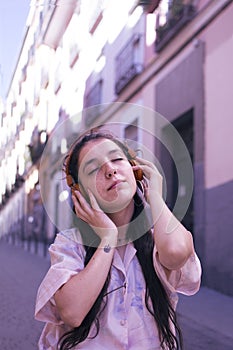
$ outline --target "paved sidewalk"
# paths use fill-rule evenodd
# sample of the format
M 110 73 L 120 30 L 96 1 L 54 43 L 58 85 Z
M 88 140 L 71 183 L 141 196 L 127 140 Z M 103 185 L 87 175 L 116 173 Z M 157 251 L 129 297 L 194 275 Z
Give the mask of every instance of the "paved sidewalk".
M 43 324 L 34 320 L 34 310 L 36 294 L 39 284 L 50 266 L 49 257 L 42 257 L 42 250 L 40 255 L 36 255 L 26 250 L 21 246 L 16 246 L 9 244 L 4 241 L 0 241 L 0 279 L 1 283 L 0 314 L 1 323 L 0 328 L 0 350 L 36 350 L 38 339 L 42 330 Z M 183 331 L 184 337 L 184 350 L 233 350 L 233 298 L 224 295 L 204 287 L 195 295 L 190 297 L 180 295 L 178 306 L 178 313 Z
M 189 297 L 182 295 L 179 296 L 179 301 L 177 311 L 180 316 L 182 329 L 183 329 L 185 350 L 233 350 L 233 297 L 227 296 L 203 286 L 196 295 Z
M 10 245 L 4 241 L 0 241 L 0 279 L 1 283 L 0 302 L 0 317 L 1 321 L 0 330 L 0 350 L 32 350 L 37 349 L 37 342 L 43 326 L 43 324 L 34 320 L 34 308 L 37 289 L 41 281 L 49 266 L 49 259 L 41 256 L 35 255 L 26 251 L 22 247 Z

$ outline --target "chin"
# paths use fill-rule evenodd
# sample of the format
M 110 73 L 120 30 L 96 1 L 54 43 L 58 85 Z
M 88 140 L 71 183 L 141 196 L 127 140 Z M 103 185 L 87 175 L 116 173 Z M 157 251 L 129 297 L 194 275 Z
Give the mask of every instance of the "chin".
M 114 200 L 109 202 L 105 201 L 104 203 L 101 203 L 101 209 L 106 213 L 114 213 L 119 212 L 128 207 L 128 206 L 131 202 L 133 199 L 134 194 L 133 193 L 130 197 L 128 196 L 118 196 L 118 198 Z

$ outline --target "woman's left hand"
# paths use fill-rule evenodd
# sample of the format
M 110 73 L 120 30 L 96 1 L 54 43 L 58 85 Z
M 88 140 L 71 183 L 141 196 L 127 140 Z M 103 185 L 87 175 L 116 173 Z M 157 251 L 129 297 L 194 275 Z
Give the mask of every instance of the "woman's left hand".
M 133 170 L 136 170 L 141 169 L 147 181 L 146 196 L 148 202 L 150 203 L 150 199 L 156 195 L 158 195 L 162 198 L 163 177 L 162 176 L 155 165 L 151 162 L 142 158 L 136 157 L 135 161 L 136 160 L 138 164 L 139 165 L 133 166 Z
M 171 270 L 176 270 L 181 268 L 194 251 L 192 236 L 173 214 L 168 207 L 162 197 L 162 192 L 163 178 L 155 165 L 149 161 L 136 157 L 138 165 L 132 168 L 136 170 L 141 168 L 148 183 L 148 187 L 146 190 L 145 196 L 150 205 L 152 215 L 154 230 L 154 239 L 158 252 L 159 259 L 161 264 L 165 268 L 165 272 L 168 276 Z

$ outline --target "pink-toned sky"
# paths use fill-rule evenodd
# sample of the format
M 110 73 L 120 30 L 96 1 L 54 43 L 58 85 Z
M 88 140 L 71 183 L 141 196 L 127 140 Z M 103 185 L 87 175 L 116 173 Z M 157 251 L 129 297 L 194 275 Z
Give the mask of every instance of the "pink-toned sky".
M 7 93 L 9 86 L 17 61 L 26 29 L 26 22 L 30 7 L 30 0 L 0 0 L 0 96 L 4 99 Z

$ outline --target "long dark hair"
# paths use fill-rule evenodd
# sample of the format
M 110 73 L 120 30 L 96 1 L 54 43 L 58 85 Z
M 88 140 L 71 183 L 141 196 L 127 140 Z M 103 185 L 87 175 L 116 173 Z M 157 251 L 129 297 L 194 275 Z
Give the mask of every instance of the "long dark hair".
M 127 238 L 132 241 L 137 251 L 136 255 L 142 270 L 146 285 L 145 302 L 148 312 L 153 316 L 158 328 L 161 346 L 161 349 L 172 350 L 183 349 L 181 331 L 177 321 L 176 314 L 171 304 L 169 297 L 154 268 L 153 261 L 153 254 L 154 242 L 147 215 L 145 210 L 145 203 L 142 196 L 139 195 L 140 191 L 136 191 L 134 198 L 134 211 L 127 233 Z M 99 315 L 103 312 L 107 302 L 107 290 L 111 276 L 111 270 L 110 270 L 102 289 L 94 304 L 82 322 L 81 325 L 64 334 L 59 341 L 58 345 L 60 350 L 69 350 L 85 340 L 88 336 L 91 326 L 94 324 L 96 328 L 96 332 L 93 338 L 97 336 L 99 332 Z M 127 156 L 128 151 L 126 146 L 119 141 L 116 142 L 112 135 L 98 132 L 85 135 L 80 141 L 76 143 L 66 158 L 65 166 L 68 167 L 65 172 L 70 174 L 76 183 L 78 180 L 78 173 L 77 168 L 79 153 L 84 144 L 92 140 L 101 138 L 106 139 L 110 139 L 121 147 Z M 83 238 L 88 236 L 91 241 L 95 240 L 95 245 L 84 245 L 86 252 L 84 264 L 86 266 L 97 249 L 99 238 L 91 228 L 84 222 L 76 217 L 78 227 Z M 135 220 L 140 214 L 140 220 Z M 175 334 L 171 329 L 175 328 Z

